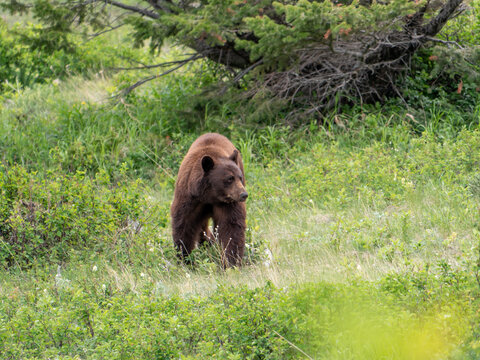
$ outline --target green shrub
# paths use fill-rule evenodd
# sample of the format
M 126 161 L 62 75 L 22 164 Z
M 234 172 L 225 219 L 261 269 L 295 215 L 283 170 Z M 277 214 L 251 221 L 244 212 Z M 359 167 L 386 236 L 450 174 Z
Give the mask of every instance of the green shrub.
M 474 0 L 465 4 L 465 10 L 462 16 L 457 17 L 448 22 L 439 35 L 441 41 L 451 42 L 448 47 L 438 46 L 432 46 L 419 51 L 416 55 L 412 64 L 411 72 L 402 86 L 405 99 L 412 110 L 420 111 L 423 107 L 427 113 L 431 107 L 441 108 L 444 114 L 453 112 L 463 112 L 468 120 L 469 114 L 478 113 L 478 105 L 480 97 L 480 69 L 479 65 L 480 53 L 480 23 L 479 19 L 480 7 L 480 1 Z M 452 122 L 451 116 L 439 118 L 439 122 Z M 469 121 L 464 123 L 460 122 L 459 126 L 468 126 Z M 452 120 L 459 121 L 458 116 Z
M 403 199 L 416 188 L 426 185 L 432 179 L 440 179 L 445 184 L 458 188 L 461 195 L 480 159 L 478 155 L 480 152 L 479 143 L 480 131 L 463 131 L 459 133 L 457 139 L 447 140 L 443 143 L 438 142 L 435 137 L 427 133 L 418 138 L 412 138 L 408 144 L 393 148 L 380 142 L 350 151 L 338 144 L 328 145 L 319 142 L 307 153 L 294 158 L 287 176 L 294 199 L 315 199 L 325 206 L 344 205 L 356 200 L 368 203 L 380 203 L 395 202 Z
M 34 45 L 28 40 L 36 31 L 41 33 L 42 27 L 34 24 L 22 25 L 18 24 L 10 28 L 0 19 L 0 96 L 33 86 L 36 84 L 47 83 L 75 75 L 82 75 L 89 76 L 105 69 L 111 68 L 117 64 L 120 56 L 132 58 L 138 58 L 142 56 L 141 52 L 135 53 L 122 44 L 113 46 L 105 45 L 103 39 L 95 39 L 85 42 L 81 42 L 75 39 L 76 46 L 71 49 L 61 49 L 49 50 Z
M 0 352 L 3 358 L 18 358 L 27 359 L 63 356 L 68 359 L 77 356 L 87 359 L 209 359 L 213 358 L 228 359 L 283 359 L 296 358 L 290 346 L 279 334 L 297 340 L 301 331 L 301 315 L 289 308 L 288 294 L 272 286 L 252 290 L 227 288 L 220 288 L 208 297 L 181 298 L 176 296 L 169 297 L 156 293 L 154 288 L 136 295 L 132 293 L 111 293 L 107 286 L 87 289 L 57 274 L 55 283 L 35 291 L 33 304 L 30 298 L 14 293 L 10 299 L 2 298 L 0 305 Z
M 300 285 L 294 288 L 279 289 L 270 284 L 251 290 L 244 288 L 220 287 L 208 296 L 168 296 L 158 291 L 162 284 L 153 284 L 138 293 L 113 291 L 108 284 L 87 287 L 58 273 L 27 294 L 15 291 L 0 298 L 0 352 L 4 358 L 18 359 L 53 358 L 57 357 L 91 359 L 153 359 L 298 359 L 307 354 L 311 357 L 321 359 L 383 359 L 387 357 L 398 360 L 423 359 L 431 357 L 451 358 L 455 353 L 462 354 L 460 346 L 472 333 L 468 320 L 475 318 L 464 307 L 468 302 L 458 294 L 452 294 L 449 303 L 431 302 L 419 309 L 412 308 L 393 302 L 392 289 L 377 290 L 374 284 L 362 283 L 347 285 L 336 285 L 321 283 Z M 445 284 L 442 279 L 436 285 Z
M 44 260 L 57 261 L 67 259 L 72 249 L 87 249 L 100 251 L 126 237 L 133 222 L 138 222 L 147 206 L 142 197 L 141 182 L 137 181 L 111 183 L 107 173 L 99 172 L 94 179 L 85 176 L 84 172 L 78 171 L 71 175 L 64 175 L 53 171 L 41 176 L 33 172 L 28 172 L 21 166 L 8 167 L 0 163 L 0 263 L 4 265 L 16 264 L 20 266 Z M 165 222 L 159 226 L 166 226 Z

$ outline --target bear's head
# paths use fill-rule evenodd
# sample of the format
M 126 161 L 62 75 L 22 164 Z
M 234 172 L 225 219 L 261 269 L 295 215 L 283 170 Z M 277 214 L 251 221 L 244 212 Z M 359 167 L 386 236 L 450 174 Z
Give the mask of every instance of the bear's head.
M 208 180 L 210 190 L 208 196 L 212 202 L 228 203 L 243 202 L 247 199 L 248 195 L 245 189 L 245 181 L 243 174 L 238 165 L 238 151 L 234 150 L 233 154 L 227 158 L 214 159 L 206 154 L 201 160 L 204 177 Z

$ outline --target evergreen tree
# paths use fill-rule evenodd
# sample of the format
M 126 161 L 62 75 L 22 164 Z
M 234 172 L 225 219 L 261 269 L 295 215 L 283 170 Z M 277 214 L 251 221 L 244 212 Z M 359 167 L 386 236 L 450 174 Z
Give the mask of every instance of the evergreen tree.
M 463 10 L 463 0 L 449 0 L 444 3 L 427 0 L 393 0 L 381 1 L 363 0 L 343 1 L 285 0 L 281 1 L 261 0 L 139 0 L 135 2 L 111 0 L 32 0 L 29 4 L 12 0 L 0 0 L 1 6 L 13 12 L 29 12 L 44 25 L 30 44 L 48 49 L 69 48 L 68 34 L 79 29 L 101 33 L 114 30 L 124 25 L 131 25 L 135 47 L 148 43 L 152 51 L 159 51 L 166 40 L 191 48 L 195 53 L 190 57 L 171 64 L 177 68 L 190 61 L 203 57 L 220 64 L 234 72 L 234 83 L 252 71 L 256 71 L 254 92 L 265 91 L 273 96 L 311 104 L 314 111 L 331 107 L 336 102 L 353 97 L 366 101 L 378 101 L 385 96 L 398 94 L 394 81 L 409 65 L 413 53 L 436 35 L 448 20 Z

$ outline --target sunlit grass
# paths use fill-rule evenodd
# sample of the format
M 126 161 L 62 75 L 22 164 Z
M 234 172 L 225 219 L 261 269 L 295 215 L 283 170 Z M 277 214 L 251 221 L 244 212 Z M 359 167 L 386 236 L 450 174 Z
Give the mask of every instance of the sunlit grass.
M 313 303 L 309 321 L 312 331 L 307 342 L 311 344 L 310 351 L 318 351 L 313 358 L 320 359 L 379 359 L 412 360 L 441 359 L 450 358 L 469 333 L 468 325 L 461 308 L 454 306 L 448 306 L 428 309 L 428 312 L 416 317 L 409 312 L 395 306 L 377 303 L 374 297 L 368 299 L 364 295 L 353 294 L 347 296 L 346 300 L 339 300 L 340 304 L 334 305 L 335 299 L 319 299 L 318 303 Z
M 430 185 L 399 205 L 380 209 L 374 209 L 357 204 L 342 210 L 336 209 L 324 210 L 313 207 L 302 208 L 293 203 L 289 211 L 261 210 L 255 204 L 255 199 L 249 199 L 249 218 L 257 221 L 252 236 L 266 244 L 266 248 L 255 264 L 224 272 L 219 265 L 219 254 L 202 248 L 194 251 L 207 257 L 199 261 L 194 268 L 183 266 L 164 252 L 172 250 L 161 247 L 171 247 L 170 228 L 158 228 L 157 236 L 166 240 L 144 251 L 154 258 L 142 261 L 142 254 L 136 254 L 135 265 L 111 261 L 115 254 L 96 256 L 92 255 L 91 260 L 81 264 L 74 262 L 63 267 L 62 270 L 66 277 L 77 282 L 90 282 L 99 286 L 104 283 L 119 291 L 139 291 L 143 288 L 158 284 L 168 294 L 207 296 L 219 286 L 237 286 L 244 285 L 250 288 L 263 287 L 268 281 L 279 287 L 295 286 L 310 282 L 323 281 L 335 283 L 347 283 L 358 280 L 377 281 L 388 274 L 415 271 L 436 265 L 439 260 L 445 261 L 455 267 L 471 256 L 472 239 L 470 234 L 476 223 L 466 216 L 458 216 L 448 222 L 448 232 L 439 218 L 438 209 L 446 209 L 457 214 L 475 210 L 465 208 L 465 203 L 448 197 L 437 196 L 440 191 L 438 187 Z M 167 203 L 171 202 L 171 192 L 157 190 L 149 196 L 153 202 Z M 53 279 L 56 268 L 52 266 L 51 273 Z M 133 234 L 132 243 L 136 241 Z M 97 271 L 90 270 L 95 266 Z

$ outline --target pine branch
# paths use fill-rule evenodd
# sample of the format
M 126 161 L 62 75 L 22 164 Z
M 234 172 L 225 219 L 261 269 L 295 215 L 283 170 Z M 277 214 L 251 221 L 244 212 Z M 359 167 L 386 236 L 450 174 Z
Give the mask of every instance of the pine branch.
M 111 5 L 120 8 L 141 14 L 141 15 L 146 16 L 153 19 L 159 19 L 159 16 L 160 17 L 158 13 L 147 10 L 134 6 L 129 5 L 113 0 L 102 0 Z
M 134 12 L 153 19 L 157 19 L 160 17 L 158 13 L 144 9 L 139 7 L 126 4 L 113 0 L 89 0 L 80 2 L 72 8 L 77 8 L 86 6 L 92 4 L 96 3 L 100 3 L 109 4 L 115 7 Z
M 157 10 L 160 10 L 166 13 L 172 14 L 176 12 L 171 9 L 175 6 L 172 1 L 166 0 L 146 0 L 151 6 Z

